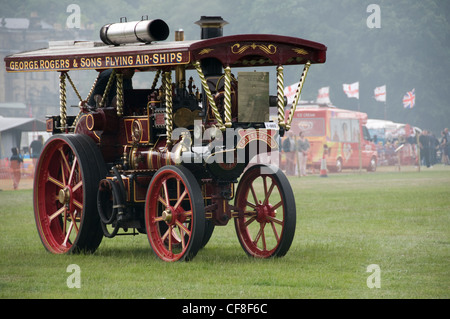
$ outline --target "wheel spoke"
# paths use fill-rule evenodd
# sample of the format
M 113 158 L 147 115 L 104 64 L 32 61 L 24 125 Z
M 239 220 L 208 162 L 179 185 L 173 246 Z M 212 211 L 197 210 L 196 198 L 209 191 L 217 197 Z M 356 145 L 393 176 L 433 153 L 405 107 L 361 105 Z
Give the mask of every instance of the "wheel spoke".
M 64 188 L 65 186 L 62 182 L 55 178 L 49 175 L 48 176 L 47 181 L 51 182 L 52 183 L 61 188 Z
M 166 207 L 170 205 L 170 198 L 168 193 L 167 180 L 168 179 L 165 179 L 162 184 L 163 188 L 163 190 L 167 205 L 166 206 Z
M 188 211 L 183 212 L 183 216 L 187 219 L 188 218 L 192 218 L 192 210 Z
M 272 180 L 272 183 L 268 191 L 268 192 L 265 193 L 265 198 L 263 204 L 266 205 L 267 205 L 272 192 L 275 186 L 275 185 Z
M 253 242 L 256 247 L 258 245 L 258 241 L 262 238 L 264 250 L 266 250 L 266 246 L 264 233 L 265 223 L 261 223 L 260 226 L 260 228 Z
M 187 228 L 186 227 L 186 226 L 179 221 L 177 219 L 176 224 L 184 233 L 185 233 L 189 236 L 191 235 L 191 231 Z M 180 233 L 181 235 L 181 232 Z
M 161 238 L 162 241 L 164 242 L 168 235 L 169 235 L 171 231 L 170 226 L 169 227 L 162 237 Z
M 158 201 L 162 203 L 167 209 L 168 205 L 168 204 L 165 200 L 165 199 L 160 196 L 158 196 Z
M 74 212 L 76 213 L 69 212 L 69 214 L 71 218 L 71 223 L 73 223 L 75 227 L 76 233 L 78 233 L 78 226 L 76 222 L 77 215 L 77 211 Z
M 177 209 L 188 193 L 186 189 L 181 196 L 179 196 L 178 200 L 174 207 L 174 209 Z
M 263 182 L 263 185 L 264 195 L 266 199 L 267 197 L 268 192 L 267 187 L 267 176 L 263 176 L 262 178 Z
M 72 164 L 72 168 L 70 169 L 70 173 L 69 178 L 67 183 L 69 186 L 72 182 L 72 180 L 74 173 L 77 162 L 77 158 L 75 158 Z
M 63 161 L 66 166 L 67 171 L 70 171 L 70 166 L 68 162 L 65 154 L 64 153 L 63 149 L 62 148 L 64 147 L 61 147 L 58 149 L 61 154 L 62 161 Z
M 257 205 L 258 201 L 257 196 L 253 187 L 253 183 L 251 186 L 250 184 L 250 189 L 253 197 L 254 199 L 254 201 Z
M 278 203 L 274 206 L 272 206 L 270 210 L 273 212 L 274 211 L 280 207 L 283 203 L 283 202 L 281 199 L 279 203 Z
M 83 208 L 82 202 L 81 204 L 78 200 L 74 199 L 73 200 L 73 204 L 79 208 L 81 211 Z
M 56 212 L 49 216 L 49 220 L 51 221 L 55 218 L 61 215 L 65 210 L 65 206 L 62 207 L 56 211 Z
M 275 218 L 276 217 L 267 216 L 266 219 L 272 223 L 275 223 L 280 225 L 283 226 L 283 224 L 284 224 L 282 220 Z
M 74 192 L 78 190 L 83 184 L 83 182 L 81 181 L 75 185 L 72 189 L 72 192 Z
M 185 238 L 182 233 L 182 229 L 179 224 L 178 227 L 180 232 L 181 238 L 182 249 L 184 250 L 186 246 Z
M 276 240 L 277 242 L 278 243 L 280 239 L 279 234 L 278 236 L 278 232 L 275 226 L 274 222 L 271 222 L 271 226 Z
M 67 244 L 73 228 L 73 221 L 72 221 L 69 226 L 69 230 L 67 232 L 63 242 L 62 245 L 63 246 L 67 247 Z
M 244 225 L 246 227 L 256 220 L 256 218 L 258 217 L 254 216 L 252 217 L 245 222 Z
M 246 206 L 248 206 L 254 209 L 256 209 L 256 204 L 251 203 L 247 201 L 246 204 Z
M 61 171 L 62 181 L 63 179 L 62 183 L 65 185 L 67 185 L 66 182 L 64 167 L 64 164 L 62 160 L 61 163 Z

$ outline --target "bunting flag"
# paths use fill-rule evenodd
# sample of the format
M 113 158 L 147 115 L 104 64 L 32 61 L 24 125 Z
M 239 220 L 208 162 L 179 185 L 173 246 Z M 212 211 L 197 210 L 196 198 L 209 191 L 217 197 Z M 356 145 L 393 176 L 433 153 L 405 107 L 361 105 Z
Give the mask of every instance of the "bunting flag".
M 323 104 L 329 104 L 331 103 L 329 95 L 329 87 L 323 87 L 318 90 L 318 95 L 316 99 L 316 103 Z
M 414 107 L 415 103 L 415 89 L 411 89 L 413 90 L 408 92 L 404 95 L 403 100 L 403 104 L 404 108 L 411 109 Z
M 386 85 L 382 85 L 384 86 L 377 87 L 375 88 L 374 93 L 374 97 L 376 101 L 385 102 L 386 102 Z
M 343 89 L 348 98 L 354 98 L 359 99 L 359 82 L 354 82 L 356 83 L 348 84 L 343 84 Z

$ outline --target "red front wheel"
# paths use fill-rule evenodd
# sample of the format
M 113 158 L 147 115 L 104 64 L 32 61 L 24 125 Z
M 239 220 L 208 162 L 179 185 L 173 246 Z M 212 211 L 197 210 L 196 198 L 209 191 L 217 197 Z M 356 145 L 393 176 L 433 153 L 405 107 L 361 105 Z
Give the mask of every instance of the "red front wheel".
M 248 169 L 241 178 L 236 193 L 235 206 L 237 206 L 239 211 L 238 217 L 235 220 L 235 226 L 238 238 L 242 247 L 247 254 L 251 256 L 260 258 L 279 257 L 284 256 L 290 248 L 294 236 L 296 223 L 296 212 L 295 199 L 290 184 L 283 172 L 278 168 L 273 166 L 255 165 Z
M 94 252 L 99 245 L 103 236 L 96 207 L 96 196 L 99 180 L 107 173 L 101 154 L 94 142 L 85 136 L 77 135 L 56 135 L 48 140 L 37 163 L 34 184 L 34 210 L 37 229 L 42 242 L 48 251 L 58 254 L 83 251 Z
M 165 261 L 186 261 L 191 260 L 202 246 L 205 224 L 205 216 L 202 192 L 198 183 L 190 171 L 181 166 L 165 166 L 156 172 L 149 185 L 146 199 L 145 216 L 146 229 L 149 241 L 155 254 L 161 259 Z

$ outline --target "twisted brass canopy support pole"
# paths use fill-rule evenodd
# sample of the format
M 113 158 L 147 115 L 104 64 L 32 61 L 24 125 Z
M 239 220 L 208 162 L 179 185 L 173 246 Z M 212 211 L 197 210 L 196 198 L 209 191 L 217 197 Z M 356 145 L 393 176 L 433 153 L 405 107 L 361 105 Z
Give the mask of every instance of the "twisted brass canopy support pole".
M 278 126 L 284 128 L 285 126 L 285 115 L 284 94 L 284 83 L 283 66 L 279 65 L 277 68 L 277 100 L 278 122 Z
M 118 73 L 116 75 L 117 82 L 116 91 L 117 100 L 116 104 L 117 110 L 117 115 L 118 117 L 122 117 L 123 113 L 124 93 L 123 92 L 123 75 L 124 74 Z
M 67 121 L 67 117 L 66 96 L 66 81 L 65 83 L 66 76 L 66 72 L 61 72 L 60 77 L 60 124 L 60 128 L 61 132 L 64 132 L 66 128 Z
M 222 130 L 225 130 L 221 116 L 215 103 L 215 101 L 210 90 L 205 77 L 202 71 L 200 61 L 197 61 L 193 64 L 196 69 L 200 78 L 202 85 L 212 110 L 217 122 L 218 127 Z
M 225 111 L 224 109 L 225 119 L 225 127 L 229 128 L 232 126 L 231 119 L 231 70 L 230 66 L 227 66 L 224 71 L 225 71 L 224 84 L 225 90 L 224 97 L 225 101 L 224 105 Z
M 116 70 L 114 68 L 109 78 L 103 94 L 102 99 L 99 105 L 99 107 L 104 107 L 109 93 L 111 87 L 113 82 L 113 80 L 116 74 Z
M 161 73 L 161 71 L 162 70 L 158 69 L 155 75 L 152 85 L 151 89 L 154 90 L 155 90 L 157 84 Z
M 293 116 L 295 112 L 301 93 L 309 68 L 311 64 L 308 60 L 304 67 L 299 84 L 298 85 L 294 98 L 291 110 L 290 111 L 288 118 L 285 125 L 286 125 L 286 130 L 290 130 L 292 119 L 293 121 Z
M 171 145 L 172 143 L 171 136 L 172 138 L 173 124 L 173 120 L 172 91 L 172 87 L 171 72 L 169 71 L 170 72 L 165 72 L 163 78 L 163 82 L 165 91 L 165 95 L 166 113 L 165 111 L 166 133 L 167 145 Z

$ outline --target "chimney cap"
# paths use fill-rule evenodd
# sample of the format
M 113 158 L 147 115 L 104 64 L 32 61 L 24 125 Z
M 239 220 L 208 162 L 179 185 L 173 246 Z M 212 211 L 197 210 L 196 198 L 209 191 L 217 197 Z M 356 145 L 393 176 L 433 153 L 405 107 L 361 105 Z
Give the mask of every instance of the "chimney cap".
M 223 17 L 217 16 L 201 16 L 200 20 L 195 22 L 195 24 L 196 24 L 203 28 L 209 28 L 213 27 L 214 28 L 220 28 L 229 23 L 221 18 Z

